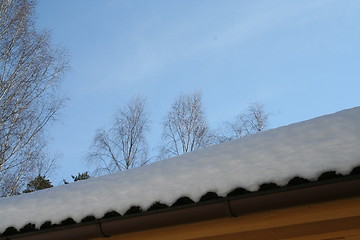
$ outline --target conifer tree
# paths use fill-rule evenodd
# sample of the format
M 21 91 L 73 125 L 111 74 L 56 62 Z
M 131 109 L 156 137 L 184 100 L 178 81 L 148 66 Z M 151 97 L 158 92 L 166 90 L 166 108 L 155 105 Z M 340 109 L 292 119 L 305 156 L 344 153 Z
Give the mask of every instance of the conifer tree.
M 22 192 L 27 193 L 36 191 L 44 189 L 53 187 L 50 180 L 46 179 L 46 177 L 44 176 L 39 175 L 36 177 L 27 184 L 27 188 Z
M 78 173 L 76 176 L 72 175 L 71 176 L 74 182 L 82 180 L 85 180 L 91 178 L 91 177 L 88 171 L 87 171 L 83 173 Z M 63 183 L 65 184 L 69 184 L 69 182 L 67 180 L 63 179 Z

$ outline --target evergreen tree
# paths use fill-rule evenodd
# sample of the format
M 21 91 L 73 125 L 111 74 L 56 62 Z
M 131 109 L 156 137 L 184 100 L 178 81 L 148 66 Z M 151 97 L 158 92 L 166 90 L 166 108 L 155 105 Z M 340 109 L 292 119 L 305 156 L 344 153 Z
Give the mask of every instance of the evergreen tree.
M 89 173 L 87 171 L 83 173 L 79 173 L 75 176 L 71 175 L 73 176 L 71 176 L 74 182 L 78 181 L 83 180 L 89 179 L 90 177 Z
M 79 173 L 75 176 L 71 175 L 72 178 L 75 183 L 77 181 L 89 179 L 91 177 L 88 171 L 87 171 L 83 173 Z M 69 182 L 64 179 L 63 180 L 64 184 L 69 184 Z
M 46 177 L 44 176 L 39 175 L 36 177 L 27 184 L 27 188 L 22 192 L 26 193 L 33 192 L 35 191 L 44 189 L 53 187 L 50 180 L 46 179 Z

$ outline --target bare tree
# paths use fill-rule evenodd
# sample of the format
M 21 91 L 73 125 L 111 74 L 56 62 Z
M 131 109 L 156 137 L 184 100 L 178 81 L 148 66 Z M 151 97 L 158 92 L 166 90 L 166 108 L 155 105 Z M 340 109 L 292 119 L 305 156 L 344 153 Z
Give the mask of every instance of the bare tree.
M 34 2 L 29 0 L 0 0 L 0 192 L 1 196 L 13 195 L 21 190 L 25 183 L 34 176 L 38 162 L 44 161 L 44 151 L 46 143 L 44 143 L 44 129 L 55 117 L 62 105 L 63 99 L 58 95 L 56 90 L 62 75 L 68 68 L 68 59 L 62 50 L 52 48 L 49 35 L 46 31 L 39 33 L 34 26 L 33 16 Z
M 221 134 L 218 134 L 217 139 L 218 137 L 218 142 L 223 142 L 228 141 L 239 138 L 259 132 L 266 130 L 269 124 L 269 113 L 266 112 L 263 104 L 257 102 L 255 103 L 251 103 L 248 108 L 246 112 L 238 115 L 233 122 L 229 122 L 225 123 L 225 127 L 221 130 Z
M 168 157 L 180 155 L 189 152 L 206 147 L 206 146 L 210 145 L 210 130 L 207 122 L 202 104 L 201 95 L 198 91 L 192 94 L 179 96 L 174 102 L 163 123 L 163 131 L 162 138 L 164 143 L 161 149 L 159 157 L 161 159 Z
M 145 99 L 138 97 L 131 101 L 125 106 L 118 111 L 115 115 L 112 127 L 108 130 L 102 129 L 98 129 L 92 145 L 93 150 L 87 157 L 88 162 L 96 164 L 96 174 L 109 173 L 120 171 L 146 164 L 148 162 L 147 155 L 147 145 L 145 136 L 145 132 L 149 129 L 148 124 L 148 115 L 145 110 Z

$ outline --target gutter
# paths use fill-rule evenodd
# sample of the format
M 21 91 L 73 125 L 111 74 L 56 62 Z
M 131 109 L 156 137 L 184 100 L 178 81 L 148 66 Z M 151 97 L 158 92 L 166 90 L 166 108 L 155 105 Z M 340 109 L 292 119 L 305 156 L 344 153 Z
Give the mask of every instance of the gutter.
M 298 186 L 289 186 L 267 191 L 261 191 L 233 197 L 228 197 L 174 207 L 170 207 L 158 210 L 144 212 L 132 215 L 119 216 L 106 219 L 101 219 L 85 223 L 80 223 L 29 232 L 6 236 L 0 236 L 1 240 L 46 240 L 50 239 L 55 240 L 63 240 L 61 239 L 73 240 L 101 238 L 107 238 L 116 235 L 147 230 L 216 219 L 223 218 L 236 217 L 244 214 L 274 209 L 325 201 L 352 197 L 360 195 L 360 180 L 358 176 L 347 177 L 349 178 L 333 179 L 330 181 Z

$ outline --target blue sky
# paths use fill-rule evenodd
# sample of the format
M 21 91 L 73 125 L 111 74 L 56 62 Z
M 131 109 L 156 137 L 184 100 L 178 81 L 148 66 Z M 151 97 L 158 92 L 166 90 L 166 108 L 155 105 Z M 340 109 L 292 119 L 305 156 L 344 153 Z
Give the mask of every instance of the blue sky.
M 197 0 L 152 1 L 128 0 L 39 0 L 37 8 L 37 26 L 52 30 L 54 44 L 64 46 L 71 56 L 71 70 L 63 80 L 62 90 L 69 99 L 58 123 L 51 128 L 50 150 L 62 154 L 54 184 L 59 184 L 61 179 L 89 169 L 84 160 L 97 129 L 108 125 L 117 109 L 139 94 L 146 97 L 151 118 L 151 129 L 148 139 L 150 147 L 155 149 L 160 144 L 161 122 L 174 99 L 180 94 L 201 90 L 209 123 L 213 128 L 217 128 L 225 121 L 230 121 L 236 115 L 245 111 L 249 103 L 259 101 L 265 104 L 267 111 L 273 113 L 270 119 L 272 128 L 308 119 L 359 105 L 360 71 L 360 1 L 354 0 L 293 1 Z

